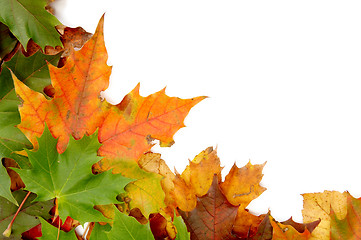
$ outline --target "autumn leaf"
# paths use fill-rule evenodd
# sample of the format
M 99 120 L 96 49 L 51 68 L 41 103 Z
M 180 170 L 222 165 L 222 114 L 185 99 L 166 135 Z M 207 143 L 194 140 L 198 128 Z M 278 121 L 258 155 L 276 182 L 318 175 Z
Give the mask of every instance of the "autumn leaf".
M 331 225 L 331 216 L 330 218 L 331 207 L 338 219 L 344 219 L 347 213 L 347 194 L 334 191 L 325 191 L 321 193 L 312 193 L 302 194 L 303 199 L 304 197 L 302 214 L 304 223 L 308 223 L 316 221 L 321 219 L 321 221 L 317 228 L 312 232 L 312 239 L 328 240 L 330 239 Z
M 31 169 L 14 169 L 20 175 L 26 186 L 26 189 L 37 194 L 36 201 L 44 201 L 56 198 L 60 217 L 64 219 L 69 216 L 77 220 L 81 223 L 88 221 L 108 221 L 100 212 L 94 209 L 94 205 L 117 203 L 116 196 L 124 191 L 124 186 L 132 180 L 119 175 L 112 174 L 111 172 L 106 172 L 96 175 L 92 174 L 91 166 L 102 158 L 97 156 L 97 151 L 100 145 L 97 140 L 97 135 L 85 136 L 79 140 L 75 140 L 71 138 L 67 149 L 64 153 L 59 154 L 56 149 L 57 140 L 53 138 L 48 129 L 46 127 L 43 134 L 39 140 L 39 149 L 35 152 L 31 151 L 27 151 L 32 167 Z
M 225 181 L 220 184 L 222 190 L 227 199 L 231 204 L 236 205 L 240 205 L 240 207 L 244 209 L 253 200 L 262 194 L 265 190 L 267 189 L 259 185 L 263 176 L 262 171 L 265 164 L 259 165 L 252 165 L 249 161 L 245 167 L 238 168 L 235 163 L 226 177 Z
M 174 198 L 174 205 L 183 211 L 188 212 L 192 210 L 196 207 L 197 201 L 197 197 L 201 197 L 207 193 L 213 181 L 214 174 L 218 177 L 218 181 L 221 181 L 221 173 L 222 167 L 220 167 L 220 161 L 217 156 L 217 152 L 211 147 L 198 154 L 189 164 L 186 168 L 181 175 L 177 173 L 173 179 L 172 177 L 173 183 L 172 189 L 164 191 L 169 195 Z
M 211 186 L 206 195 L 197 198 L 197 205 L 195 209 L 189 212 L 179 211 L 182 217 L 187 225 L 191 235 L 191 239 L 207 240 L 212 239 L 232 239 L 236 237 L 231 235 L 233 225 L 237 212 L 238 206 L 234 206 L 230 204 L 222 193 L 220 188 L 218 184 L 218 176 L 214 175 L 213 181 Z
M 105 157 L 98 168 L 102 171 L 112 168 L 114 173 L 118 173 L 122 171 L 121 162 L 131 160 L 138 161 L 142 155 L 150 150 L 153 145 L 152 140 L 155 139 L 159 140 L 161 146 L 170 146 L 174 143 L 173 136 L 180 128 L 184 127 L 183 121 L 191 108 L 205 98 L 200 97 L 189 99 L 182 99 L 174 97 L 168 97 L 165 93 L 165 89 L 145 97 L 139 96 L 139 83 L 136 88 L 123 99 L 121 103 L 109 109 L 104 121 L 99 130 L 99 139 L 103 146 L 99 150 L 99 154 Z
M 96 33 L 93 36 L 83 47 L 80 51 L 72 52 L 68 58 L 64 67 L 58 68 L 48 65 L 52 84 L 55 90 L 54 99 L 48 100 L 42 95 L 31 90 L 19 81 L 14 78 L 15 87 L 17 93 L 23 101 L 23 105 L 19 109 L 22 121 L 18 126 L 33 144 L 36 149 L 37 145 L 36 137 L 40 136 L 46 123 L 54 136 L 59 138 L 58 146 L 58 150 L 61 154 L 65 149 L 69 140 L 69 136 L 73 136 L 76 139 L 80 139 L 84 134 L 91 135 L 101 123 L 105 112 L 101 109 L 107 105 L 99 97 L 100 92 L 105 90 L 108 86 L 111 69 L 106 63 L 107 57 L 103 36 L 103 17 L 99 22 Z
M 46 240 L 51 239 L 72 240 L 76 240 L 78 239 L 75 234 L 73 229 L 69 232 L 65 232 L 60 230 L 58 238 L 58 228 L 55 227 L 46 221 L 42 218 L 40 218 L 41 225 L 42 237 L 38 238 L 41 239 Z
M 361 198 L 357 199 L 353 197 L 346 191 L 347 199 L 347 215 L 343 218 L 339 218 L 331 206 L 330 217 L 330 221 L 331 219 L 330 225 L 331 239 L 361 239 Z
M 21 234 L 26 231 L 39 224 L 40 223 L 38 217 L 40 216 L 46 219 L 50 218 L 49 212 L 53 205 L 53 201 L 39 202 L 35 200 L 36 195 L 31 193 L 21 209 L 16 219 L 12 228 L 11 237 L 5 239 L 12 239 L 16 240 L 21 238 Z M 4 198 L 0 197 L 0 232 L 3 232 L 7 227 L 14 215 L 18 209 L 18 207 Z M 13 192 L 14 197 L 16 201 L 21 202 L 24 198 L 27 192 L 20 190 Z
M 1 22 L 8 26 L 13 35 L 19 40 L 22 45 L 26 47 L 27 43 L 31 37 L 43 50 L 46 45 L 54 46 L 61 45 L 60 36 L 58 32 L 56 31 L 55 26 L 61 24 L 54 16 L 45 10 L 45 7 L 47 3 L 45 0 L 34 0 L 30 1 L 24 0 L 2 0 L 0 3 L 0 22 Z
M 220 165 L 220 160 L 217 155 L 217 151 L 210 147 L 198 154 L 193 160 L 189 162 L 189 164 L 183 172 L 181 176 L 185 181 L 187 185 L 192 187 L 195 193 L 199 197 L 205 195 L 212 184 L 214 175 L 217 175 L 219 179 L 218 180 L 220 183 L 221 179 L 221 174 L 222 168 Z

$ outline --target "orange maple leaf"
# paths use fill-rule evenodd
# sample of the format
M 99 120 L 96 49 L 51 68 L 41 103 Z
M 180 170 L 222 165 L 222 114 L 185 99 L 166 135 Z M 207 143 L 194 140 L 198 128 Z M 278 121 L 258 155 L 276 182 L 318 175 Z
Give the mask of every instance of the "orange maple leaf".
M 92 38 L 86 43 L 80 51 L 76 51 L 72 50 L 65 64 L 61 69 L 48 64 L 50 74 L 55 93 L 54 98 L 48 101 L 42 93 L 35 92 L 14 77 L 15 89 L 18 95 L 22 100 L 22 106 L 19 107 L 21 118 L 21 123 L 17 126 L 28 138 L 33 144 L 37 149 L 37 137 L 41 137 L 46 122 L 53 136 L 59 138 L 57 147 L 59 154 L 65 151 L 70 135 L 79 140 L 85 134 L 89 135 L 93 134 L 98 126 L 102 123 L 108 104 L 100 99 L 100 92 L 105 90 L 108 86 L 111 69 L 106 63 L 108 58 L 104 43 L 103 32 L 103 27 L 104 17 L 102 17 L 99 23 L 96 31 Z
M 118 166 L 120 162 L 131 159 L 137 161 L 146 152 L 150 150 L 153 145 L 152 140 L 155 139 L 160 140 L 160 146 L 170 146 L 174 143 L 173 136 L 180 128 L 184 127 L 183 121 L 192 107 L 206 97 L 200 97 L 189 99 L 182 99 L 174 97 L 168 97 L 165 93 L 165 89 L 145 97 L 139 96 L 139 83 L 136 88 L 123 99 L 121 103 L 109 109 L 104 121 L 99 130 L 99 140 L 102 144 L 99 150 L 100 155 L 105 157 L 100 165 L 101 172 L 112 168 L 114 173 L 119 173 L 122 168 Z

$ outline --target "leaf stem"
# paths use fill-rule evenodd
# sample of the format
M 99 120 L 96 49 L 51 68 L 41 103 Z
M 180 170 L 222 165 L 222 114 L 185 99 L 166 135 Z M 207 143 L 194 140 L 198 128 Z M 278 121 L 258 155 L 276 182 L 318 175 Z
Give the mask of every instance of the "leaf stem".
M 12 226 L 16 218 L 22 207 L 31 193 L 30 191 L 29 191 L 23 200 L 14 216 L 7 228 L 3 233 L 3 236 L 8 237 L 10 237 L 11 233 Z

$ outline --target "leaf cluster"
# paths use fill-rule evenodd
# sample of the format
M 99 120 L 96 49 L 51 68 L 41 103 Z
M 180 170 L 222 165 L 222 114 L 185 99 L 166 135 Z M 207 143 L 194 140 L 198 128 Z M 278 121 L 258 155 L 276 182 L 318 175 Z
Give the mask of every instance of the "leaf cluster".
M 111 69 L 107 64 L 107 54 L 103 33 L 104 15 L 100 20 L 94 35 L 79 28 L 70 28 L 63 25 L 46 9 L 50 9 L 45 0 L 3 0 L 0 4 L 0 198 L 0 229 L 3 233 L 2 239 L 127 239 L 357 239 L 361 238 L 361 200 L 353 198 L 350 194 L 326 191 L 322 193 L 304 194 L 304 223 L 296 223 L 291 218 L 284 222 L 279 222 L 273 218 L 270 212 L 257 216 L 247 210 L 248 204 L 267 190 L 261 186 L 263 164 L 254 165 L 250 163 L 240 168 L 234 165 L 223 181 L 221 164 L 216 151 L 210 147 L 200 153 L 193 159 L 182 173 L 172 172 L 159 154 L 150 151 L 156 139 L 162 147 L 171 147 L 175 133 L 184 126 L 183 122 L 189 111 L 206 97 L 183 99 L 166 96 L 165 89 L 145 97 L 139 94 L 139 84 L 115 106 L 101 98 L 101 92 L 108 88 Z M 77 228 L 87 222 L 88 226 L 84 234 L 79 233 Z

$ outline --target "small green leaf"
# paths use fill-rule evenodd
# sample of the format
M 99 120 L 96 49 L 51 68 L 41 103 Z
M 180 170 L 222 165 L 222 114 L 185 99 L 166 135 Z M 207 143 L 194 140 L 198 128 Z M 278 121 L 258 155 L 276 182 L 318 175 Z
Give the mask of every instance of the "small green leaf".
M 73 240 L 77 240 L 74 230 L 72 230 L 69 232 L 65 232 L 61 230 L 60 230 L 58 239 L 58 228 L 50 224 L 46 221 L 44 219 L 40 218 L 41 225 L 42 235 L 43 236 L 38 239 L 42 239 L 46 240 L 50 239 Z
M 76 140 L 71 137 L 67 148 L 65 152 L 61 154 L 58 153 L 56 148 L 57 140 L 55 140 L 46 126 L 42 136 L 38 139 L 39 145 L 39 150 L 35 152 L 31 151 L 27 151 L 32 167 L 31 169 L 13 169 L 20 174 L 20 176 L 26 185 L 26 189 L 37 194 L 36 200 L 43 201 L 56 198 L 58 201 L 59 216 L 64 219 L 68 216 L 78 220 L 82 225 L 84 222 L 99 221 L 109 221 L 100 212 L 94 209 L 94 205 L 102 205 L 114 203 L 120 203 L 116 200 L 116 196 L 124 191 L 124 186 L 133 180 L 124 177 L 119 174 L 113 174 L 109 171 L 95 175 L 92 172 L 92 165 L 102 159 L 97 156 L 97 151 L 100 146 L 96 133 L 90 136 L 84 136 L 81 140 Z
M 190 233 L 189 233 L 185 224 L 182 218 L 183 217 L 177 216 L 179 217 L 175 217 L 173 223 L 175 226 L 177 230 L 176 240 L 189 240 L 190 238 Z
M 40 223 L 38 216 L 40 216 L 46 219 L 50 218 L 49 212 L 53 205 L 53 201 L 39 202 L 34 201 L 36 194 L 30 194 L 30 195 L 24 204 L 15 220 L 12 230 L 11 235 L 9 239 L 20 239 L 22 233 L 32 228 Z M 6 228 L 11 221 L 14 215 L 19 208 L 4 198 L 0 196 L 0 230 L 1 234 Z M 19 190 L 12 193 L 17 202 L 22 202 L 27 193 L 26 191 Z
M 146 240 L 155 239 L 150 229 L 149 222 L 145 225 L 138 222 L 135 218 L 128 216 L 117 209 L 115 209 L 115 214 L 113 226 L 110 231 L 107 231 L 108 226 L 102 226 L 96 223 L 94 228 L 91 234 L 90 240 L 102 239 L 103 240 L 127 240 L 131 239 L 136 240 Z
M 5 198 L 9 201 L 18 206 L 18 204 L 16 200 L 11 193 L 10 189 L 10 185 L 11 183 L 10 178 L 4 166 L 3 166 L 0 161 L 0 183 L 1 181 L 0 188 L 0 196 L 4 197 Z
M 55 26 L 61 24 L 54 16 L 45 10 L 46 2 L 45 0 L 0 0 L 0 21 L 7 25 L 13 34 L 25 48 L 30 38 L 34 40 L 43 50 L 46 45 L 55 47 L 56 46 L 62 46 L 60 39 L 60 34 L 56 31 Z

